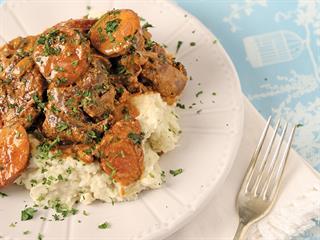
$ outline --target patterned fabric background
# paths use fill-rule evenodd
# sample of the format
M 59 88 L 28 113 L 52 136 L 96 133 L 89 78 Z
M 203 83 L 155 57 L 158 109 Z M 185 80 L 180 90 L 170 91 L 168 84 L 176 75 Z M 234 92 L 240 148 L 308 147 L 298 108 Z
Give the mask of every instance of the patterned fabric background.
M 178 4 L 199 18 L 217 37 L 231 57 L 238 71 L 243 91 L 261 114 L 266 118 L 271 114 L 275 120 L 280 118 L 285 119 L 292 123 L 299 123 L 299 128 L 296 134 L 294 149 L 320 173 L 320 0 L 230 0 L 226 1 L 220 0 L 175 0 Z M 295 239 L 304 239 L 313 240 L 320 239 L 320 212 L 319 219 L 315 220 L 316 226 Z

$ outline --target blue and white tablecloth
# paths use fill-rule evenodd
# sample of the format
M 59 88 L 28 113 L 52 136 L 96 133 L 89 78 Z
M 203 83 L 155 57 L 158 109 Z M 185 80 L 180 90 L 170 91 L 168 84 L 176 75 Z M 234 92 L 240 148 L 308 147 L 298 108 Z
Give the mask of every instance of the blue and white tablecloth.
M 264 117 L 271 115 L 276 119 L 282 118 L 292 123 L 299 123 L 300 128 L 297 133 L 294 145 L 295 150 L 320 173 L 320 0 L 281 0 L 276 1 L 268 0 L 176 0 L 181 6 L 199 18 L 217 37 L 231 57 L 239 73 L 242 88 L 244 93 Z M 297 238 L 310 240 L 320 239 L 320 223 L 318 219 L 317 226 Z

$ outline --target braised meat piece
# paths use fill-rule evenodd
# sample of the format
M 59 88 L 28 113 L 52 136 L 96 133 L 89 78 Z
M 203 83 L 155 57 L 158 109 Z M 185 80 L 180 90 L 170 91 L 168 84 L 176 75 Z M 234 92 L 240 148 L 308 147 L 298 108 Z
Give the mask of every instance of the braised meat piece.
M 109 132 L 105 135 L 100 144 L 99 149 L 101 161 L 101 166 L 104 171 L 115 181 L 120 183 L 121 185 L 126 186 L 136 181 L 140 178 L 142 174 L 144 169 L 143 160 L 143 150 L 142 148 L 143 134 L 141 131 L 140 123 L 136 120 L 132 120 L 128 121 L 122 120 L 116 123 Z
M 92 118 L 97 118 L 97 120 L 101 120 L 105 119 L 107 115 L 114 111 L 114 104 L 116 92 L 113 85 L 110 82 L 109 75 L 109 71 L 111 67 L 111 63 L 105 58 L 101 56 L 96 54 L 92 54 L 91 64 L 88 70 L 82 79 L 78 83 L 79 88 L 87 95 L 87 100 L 84 100 L 82 106 L 84 111 Z
M 148 61 L 142 67 L 142 71 L 140 77 L 140 82 L 144 83 L 145 85 L 149 86 L 154 90 L 160 93 L 163 98 L 170 104 L 175 103 L 176 99 L 182 92 L 186 85 L 187 81 L 187 76 L 186 71 L 183 65 L 174 61 L 165 51 L 162 47 L 155 43 L 151 48 L 151 52 L 144 53 L 147 58 L 148 56 Z
M 88 69 L 89 65 L 90 43 L 79 29 L 72 28 L 68 24 L 64 23 L 65 24 L 60 24 L 55 27 L 49 29 L 39 36 L 35 45 L 33 56 L 33 58 L 39 67 L 41 73 L 48 81 L 51 84 L 58 87 L 63 86 L 68 86 L 74 83 L 80 79 Z
M 57 88 L 55 87 L 48 89 L 48 102 L 45 113 L 46 117 L 44 122 L 42 126 L 42 130 L 46 137 L 54 140 L 57 136 L 63 141 L 73 143 L 86 143 L 94 141 L 97 137 L 97 134 L 94 130 L 94 124 L 90 120 L 84 113 L 81 106 L 86 101 L 90 101 L 87 93 L 82 91 L 76 87 L 70 86 L 72 87 L 61 87 Z
M 31 37 L 23 38 L 19 37 L 9 42 L 0 49 L 0 127 L 20 123 L 23 127 L 27 128 L 31 126 L 43 106 L 42 103 L 43 92 L 45 88 L 44 80 L 34 62 L 30 56 L 32 54 L 33 46 L 36 37 L 30 36 Z

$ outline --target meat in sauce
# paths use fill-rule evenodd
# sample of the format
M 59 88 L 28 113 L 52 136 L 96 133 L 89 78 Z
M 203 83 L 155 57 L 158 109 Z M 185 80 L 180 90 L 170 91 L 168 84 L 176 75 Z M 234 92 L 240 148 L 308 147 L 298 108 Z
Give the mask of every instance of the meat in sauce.
M 3 187 L 13 182 L 27 166 L 29 158 L 29 154 L 30 150 L 29 141 L 27 134 L 23 126 L 18 124 L 10 126 L 0 129 L 0 187 Z
M 27 166 L 29 155 L 29 143 L 25 128 L 32 134 L 36 131 L 41 131 L 45 141 L 55 142 L 55 149 L 60 149 L 64 157 L 70 155 L 88 164 L 99 160 L 102 169 L 116 182 L 123 186 L 127 186 L 139 180 L 144 170 L 143 142 L 144 138 L 139 121 L 135 118 L 140 114 L 130 101 L 133 96 L 153 91 L 158 92 L 168 104 L 173 104 L 186 85 L 187 75 L 183 65 L 179 63 L 162 47 L 151 39 L 151 35 L 146 28 L 141 28 L 139 16 L 130 9 L 110 11 L 97 20 L 83 19 L 65 21 L 57 24 L 39 35 L 15 39 L 0 48 L 0 137 L 0 168 L 0 187 L 12 182 Z M 20 140 L 15 140 L 19 134 Z M 10 128 L 5 126 L 15 126 Z M 13 151 L 9 152 L 10 147 Z

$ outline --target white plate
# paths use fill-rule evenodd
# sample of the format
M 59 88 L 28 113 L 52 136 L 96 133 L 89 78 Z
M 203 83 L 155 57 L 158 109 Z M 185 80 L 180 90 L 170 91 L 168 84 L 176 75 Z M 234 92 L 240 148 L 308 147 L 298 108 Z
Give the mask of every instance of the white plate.
M 67 1 L 58 0 L 52 1 L 21 0 L 9 1 L 0 7 L 0 41 L 9 40 L 17 35 L 35 34 L 60 21 L 83 16 L 87 14 L 86 5 L 90 5 L 94 11 L 102 12 L 115 8 L 132 8 L 156 27 L 151 30 L 156 41 L 168 45 L 170 51 L 174 53 L 179 40 L 184 41 L 176 58 L 185 65 L 192 79 L 185 90 L 181 101 L 188 109 L 179 111 L 183 132 L 180 146 L 172 152 L 161 157 L 161 165 L 167 172 L 169 169 L 184 168 L 184 173 L 176 177 L 169 176 L 166 184 L 161 189 L 145 192 L 141 196 L 137 201 L 116 204 L 113 206 L 109 204 L 97 203 L 90 206 L 79 206 L 80 213 L 62 222 L 41 221 L 39 217 L 49 213 L 44 211 L 38 212 L 35 219 L 23 222 L 19 221 L 21 211 L 27 203 L 31 202 L 26 191 L 21 188 L 13 186 L 3 190 L 10 197 L 0 198 L 0 236 L 10 239 L 36 239 L 39 232 L 43 234 L 45 240 L 52 239 L 162 239 L 175 231 L 191 219 L 219 188 L 227 175 L 237 152 L 242 133 L 243 115 L 242 97 L 238 77 L 234 67 L 228 56 L 219 42 L 214 43 L 215 37 L 196 19 L 171 2 L 155 0 L 107 1 L 87 0 Z M 100 230 L 97 226 L 106 220 L 113 225 L 110 229 Z M 89 212 L 89 216 L 82 216 L 82 208 Z M 25 235 L 21 233 L 26 230 L 31 230 L 31 235 Z M 195 102 L 196 106 L 191 109 L 187 107 Z M 15 227 L 8 226 L 13 222 L 18 222 Z M 195 94 L 200 91 L 204 91 L 197 98 Z M 195 42 L 196 46 L 190 46 L 190 42 Z M 200 114 L 195 113 L 202 108 Z

